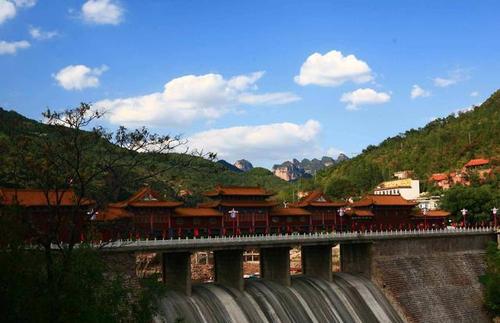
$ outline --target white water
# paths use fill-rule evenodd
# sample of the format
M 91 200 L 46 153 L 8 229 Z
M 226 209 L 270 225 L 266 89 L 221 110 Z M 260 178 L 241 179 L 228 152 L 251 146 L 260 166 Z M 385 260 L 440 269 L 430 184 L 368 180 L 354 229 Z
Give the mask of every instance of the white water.
M 292 278 L 292 287 L 286 287 L 262 280 L 246 280 L 245 285 L 245 291 L 241 292 L 214 284 L 205 284 L 195 285 L 191 297 L 183 296 L 171 291 L 160 301 L 160 315 L 156 318 L 156 322 L 232 322 L 236 323 L 251 322 L 382 322 L 403 322 L 381 292 L 366 278 L 342 273 L 334 274 L 333 282 L 303 276 Z

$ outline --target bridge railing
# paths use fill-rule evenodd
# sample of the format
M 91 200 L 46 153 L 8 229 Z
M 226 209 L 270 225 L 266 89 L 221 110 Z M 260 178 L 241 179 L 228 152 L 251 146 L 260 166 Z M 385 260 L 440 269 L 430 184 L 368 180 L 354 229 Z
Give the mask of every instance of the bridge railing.
M 96 248 L 111 249 L 127 247 L 127 248 L 156 247 L 165 247 L 169 246 L 173 247 L 205 245 L 217 245 L 230 243 L 232 242 L 240 244 L 248 243 L 248 245 L 269 242 L 273 242 L 288 241 L 292 243 L 295 241 L 305 242 L 319 240 L 350 241 L 357 240 L 368 240 L 371 238 L 380 239 L 380 238 L 425 236 L 442 235 L 461 235 L 465 234 L 493 232 L 496 230 L 492 227 L 479 227 L 475 228 L 468 228 L 413 230 L 370 231 L 350 232 L 328 232 L 280 234 L 245 235 L 233 236 L 211 237 L 183 238 L 157 239 L 149 239 L 137 240 L 129 239 L 110 241 L 101 241 L 89 243 L 91 246 Z M 58 249 L 61 247 L 55 244 L 53 249 Z

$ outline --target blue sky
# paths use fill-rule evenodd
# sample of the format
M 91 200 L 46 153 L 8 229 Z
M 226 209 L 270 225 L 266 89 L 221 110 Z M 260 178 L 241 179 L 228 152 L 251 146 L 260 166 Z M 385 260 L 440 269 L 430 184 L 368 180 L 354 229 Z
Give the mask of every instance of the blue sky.
M 229 162 L 244 157 L 259 166 L 271 167 L 273 163 L 293 158 L 311 158 L 341 152 L 353 157 L 365 147 L 411 128 L 421 127 L 431 120 L 481 102 L 497 89 L 500 82 L 499 1 L 200 1 L 50 0 L 0 0 L 0 105 L 38 120 L 44 107 L 58 109 L 75 106 L 82 101 L 95 103 L 96 108 L 108 110 L 103 124 L 111 129 L 121 124 L 131 127 L 145 125 L 160 133 L 181 133 L 190 140 L 191 147 L 216 152 Z

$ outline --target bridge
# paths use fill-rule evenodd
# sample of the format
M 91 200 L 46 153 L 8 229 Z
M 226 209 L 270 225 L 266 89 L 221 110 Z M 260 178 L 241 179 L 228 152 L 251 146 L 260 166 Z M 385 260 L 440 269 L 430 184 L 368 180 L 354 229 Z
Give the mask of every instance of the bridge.
M 300 245 L 340 244 L 353 243 L 364 243 L 383 240 L 446 237 L 479 235 L 481 234 L 490 235 L 494 233 L 495 229 L 491 227 L 480 227 L 476 228 L 437 229 L 423 230 L 402 230 L 380 231 L 350 232 L 329 232 L 307 233 L 253 235 L 233 236 L 166 239 L 154 239 L 134 240 L 130 239 L 105 242 L 96 242 L 91 245 L 106 252 L 174 252 L 208 250 L 221 250 L 245 248 L 275 247 L 277 246 Z
M 242 291 L 244 287 L 243 268 L 243 254 L 245 249 L 260 249 L 260 273 L 262 278 L 286 286 L 290 286 L 290 249 L 297 246 L 301 247 L 302 274 L 328 280 L 332 280 L 332 247 L 340 244 L 340 263 L 342 272 L 361 274 L 371 279 L 375 259 L 380 256 L 402 257 L 417 253 L 427 253 L 432 254 L 438 252 L 452 253 L 473 250 L 484 250 L 488 242 L 498 240 L 496 229 L 489 227 L 431 230 L 411 230 L 352 232 L 336 232 L 293 234 L 239 236 L 206 237 L 182 239 L 134 240 L 122 240 L 93 243 L 94 247 L 99 248 L 108 259 L 115 259 L 128 269 L 129 273 L 133 268 L 135 273 L 135 253 L 146 252 L 161 253 L 163 282 L 171 289 L 187 295 L 191 295 L 191 253 L 198 251 L 214 251 L 214 261 L 215 283 Z

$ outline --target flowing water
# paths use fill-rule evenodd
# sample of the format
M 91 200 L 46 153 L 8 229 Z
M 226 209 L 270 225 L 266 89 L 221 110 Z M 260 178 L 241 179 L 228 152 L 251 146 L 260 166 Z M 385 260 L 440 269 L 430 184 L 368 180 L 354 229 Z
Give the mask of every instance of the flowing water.
M 245 285 L 245 291 L 241 292 L 214 284 L 202 284 L 193 286 L 192 297 L 183 296 L 174 292 L 169 292 L 160 304 L 160 316 L 156 317 L 156 322 L 232 322 L 236 323 L 253 322 L 369 322 L 403 322 L 399 316 L 379 290 L 366 278 L 343 273 L 336 273 L 333 278 L 333 282 L 304 276 L 292 277 L 292 287 L 286 287 L 262 280 L 246 280 Z

